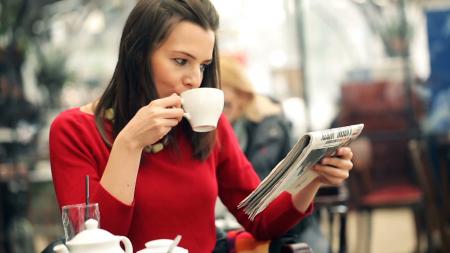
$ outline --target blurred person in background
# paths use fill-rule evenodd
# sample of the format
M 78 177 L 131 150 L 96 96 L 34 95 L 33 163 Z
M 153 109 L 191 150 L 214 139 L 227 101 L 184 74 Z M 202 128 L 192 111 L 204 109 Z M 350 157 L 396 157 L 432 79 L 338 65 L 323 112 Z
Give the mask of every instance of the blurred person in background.
M 272 98 L 260 94 L 256 94 L 251 83 L 244 74 L 244 66 L 236 59 L 231 56 L 221 56 L 220 61 L 221 85 L 225 95 L 224 113 L 232 124 L 234 131 L 238 137 L 240 146 L 260 177 L 265 178 L 270 172 L 285 156 L 291 148 L 291 124 L 285 116 L 280 103 Z
M 256 93 L 250 81 L 244 72 L 245 68 L 237 58 L 227 55 L 221 55 L 220 62 L 221 84 L 225 98 L 224 113 L 233 126 L 234 131 L 238 138 L 240 146 L 256 171 L 260 179 L 264 179 L 270 172 L 287 154 L 292 146 L 293 142 L 291 131 L 291 124 L 284 114 L 281 104 L 273 98 Z M 325 253 L 328 249 L 328 241 L 320 230 L 320 226 L 317 216 L 313 215 L 306 218 L 295 227 L 279 238 L 271 241 L 270 248 L 270 253 L 280 252 L 283 245 L 287 243 L 305 242 L 309 244 L 315 253 Z

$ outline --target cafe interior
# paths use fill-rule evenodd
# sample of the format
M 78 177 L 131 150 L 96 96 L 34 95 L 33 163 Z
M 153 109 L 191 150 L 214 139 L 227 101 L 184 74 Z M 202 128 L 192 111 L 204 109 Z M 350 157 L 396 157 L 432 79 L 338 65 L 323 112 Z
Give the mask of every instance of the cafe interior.
M 315 199 L 315 212 L 319 214 L 320 228 L 329 245 L 327 252 L 362 253 L 450 252 L 450 0 L 211 0 L 220 15 L 220 27 L 217 36 L 221 52 L 236 57 L 244 64 L 246 73 L 258 93 L 269 95 L 281 103 L 286 116 L 291 122 L 294 139 L 300 138 L 305 132 L 364 122 L 364 131 L 352 147 L 354 167 L 347 182 L 339 187 L 322 187 Z M 60 210 L 56 200 L 50 168 L 48 145 L 49 126 L 58 113 L 66 109 L 82 105 L 98 97 L 108 82 L 115 66 L 121 31 L 127 16 L 138 0 L 1 0 L 0 8 L 0 252 L 45 252 L 46 247 L 64 235 Z M 240 225 L 218 205 L 216 225 L 228 231 L 239 229 Z

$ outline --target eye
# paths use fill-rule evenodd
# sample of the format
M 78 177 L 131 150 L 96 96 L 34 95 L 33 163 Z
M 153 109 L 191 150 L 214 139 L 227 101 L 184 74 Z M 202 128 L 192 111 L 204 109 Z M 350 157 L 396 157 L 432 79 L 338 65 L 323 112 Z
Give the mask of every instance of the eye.
M 182 65 L 181 66 L 186 64 L 187 62 L 187 60 L 179 58 L 174 59 L 174 60 L 178 65 Z

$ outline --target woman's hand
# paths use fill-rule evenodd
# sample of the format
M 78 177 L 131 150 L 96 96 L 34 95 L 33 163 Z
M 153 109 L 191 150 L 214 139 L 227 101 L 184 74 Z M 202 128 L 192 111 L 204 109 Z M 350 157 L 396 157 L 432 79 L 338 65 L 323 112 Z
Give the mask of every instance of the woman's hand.
M 324 157 L 322 160 L 313 167 L 313 170 L 319 174 L 318 180 L 322 183 L 330 185 L 338 186 L 349 177 L 349 173 L 353 166 L 353 164 L 351 160 L 353 156 L 352 150 L 348 147 L 342 147 L 337 150 L 335 155 L 333 156 Z
M 161 139 L 175 126 L 181 121 L 184 112 L 181 108 L 181 98 L 176 94 L 172 94 L 171 96 L 154 100 L 147 105 L 142 107 L 122 130 L 118 137 L 125 139 L 131 147 L 142 149 L 146 146 L 155 143 Z
M 325 184 L 338 186 L 349 177 L 349 172 L 352 168 L 353 164 L 351 160 L 353 156 L 352 150 L 348 147 L 342 147 L 344 148 L 339 148 L 334 156 L 329 156 L 324 158 L 312 168 L 316 172 L 320 175 L 317 178 L 300 191 L 292 195 L 293 203 L 297 210 L 304 213 L 314 198 L 317 192 L 321 186 L 321 184 Z

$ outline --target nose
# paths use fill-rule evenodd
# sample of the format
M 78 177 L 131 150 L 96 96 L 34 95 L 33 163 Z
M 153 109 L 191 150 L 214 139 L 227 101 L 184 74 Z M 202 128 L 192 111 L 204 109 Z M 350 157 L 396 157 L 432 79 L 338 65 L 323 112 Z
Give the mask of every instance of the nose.
M 195 68 L 191 70 L 184 76 L 183 83 L 184 85 L 189 87 L 190 88 L 196 88 L 200 87 L 202 80 L 203 76 L 203 72 L 199 69 L 201 68 Z

